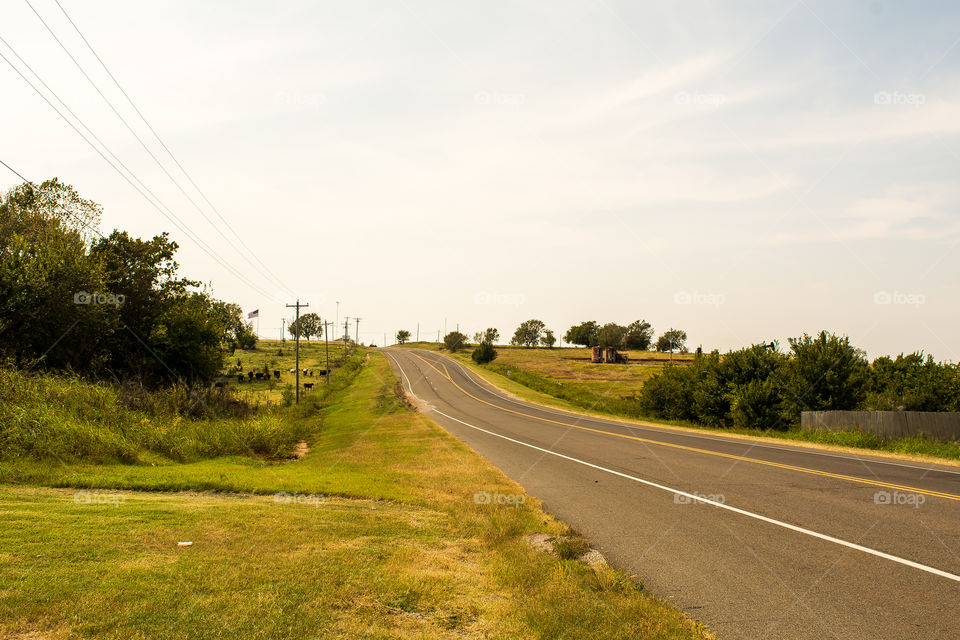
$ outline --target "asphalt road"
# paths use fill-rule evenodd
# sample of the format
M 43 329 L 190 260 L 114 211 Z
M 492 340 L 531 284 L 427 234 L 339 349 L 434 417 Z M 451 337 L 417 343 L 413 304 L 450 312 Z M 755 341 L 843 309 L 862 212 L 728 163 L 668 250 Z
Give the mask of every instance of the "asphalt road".
M 521 401 L 493 387 L 456 362 L 432 351 L 386 348 L 385 353 L 406 388 L 418 398 L 422 410 L 541 500 L 549 511 L 584 533 L 612 564 L 642 579 L 649 591 L 672 602 L 724 639 L 793 638 L 889 639 L 960 638 L 960 468 L 827 451 L 582 416 Z

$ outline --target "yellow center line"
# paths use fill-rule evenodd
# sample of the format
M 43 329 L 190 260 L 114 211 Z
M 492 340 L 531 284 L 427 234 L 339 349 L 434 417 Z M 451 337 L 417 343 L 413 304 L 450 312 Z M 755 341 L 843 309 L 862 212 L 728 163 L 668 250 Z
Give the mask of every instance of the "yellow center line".
M 611 436 L 692 452 L 758 464 L 864 484 L 958 501 L 960 501 L 960 495 L 901 485 L 792 465 L 758 459 L 666 442 L 563 422 L 525 413 L 500 406 L 477 397 L 464 389 L 452 379 L 445 365 L 440 363 L 444 370 L 443 372 L 428 360 L 413 352 L 413 355 L 431 367 L 463 393 L 477 401 L 505 412 L 549 423 L 604 435 Z

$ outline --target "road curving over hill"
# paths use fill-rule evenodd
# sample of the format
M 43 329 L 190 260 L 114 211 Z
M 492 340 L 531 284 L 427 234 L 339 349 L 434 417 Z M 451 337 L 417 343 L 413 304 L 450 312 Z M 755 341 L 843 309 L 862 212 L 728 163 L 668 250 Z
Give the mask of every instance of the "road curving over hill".
M 571 413 L 530 403 L 506 394 L 450 358 L 434 352 L 411 349 L 383 349 L 398 376 L 425 413 L 543 501 L 546 508 L 585 534 L 616 566 L 643 579 L 649 591 L 671 601 L 725 639 L 794 638 L 891 639 L 960 638 L 960 468 L 831 451 L 641 425 Z

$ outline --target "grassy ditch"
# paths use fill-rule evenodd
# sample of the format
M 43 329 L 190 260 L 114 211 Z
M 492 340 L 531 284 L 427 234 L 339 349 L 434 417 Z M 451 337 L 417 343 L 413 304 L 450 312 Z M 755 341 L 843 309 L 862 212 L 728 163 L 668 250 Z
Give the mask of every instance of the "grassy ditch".
M 327 398 L 307 455 L 290 462 L 224 458 L 174 465 L 84 465 L 58 478 L 82 488 L 60 489 L 20 485 L 0 487 L 0 584 L 16 586 L 0 590 L 0 636 L 6 637 L 443 638 L 702 638 L 711 636 L 673 607 L 644 594 L 641 587 L 604 564 L 592 565 L 577 559 L 587 544 L 541 510 L 537 502 L 482 458 L 396 397 L 396 381 L 384 356 L 372 353 L 368 362 Z M 534 533 L 557 541 L 555 554 L 537 550 L 527 541 Z M 183 493 L 137 492 L 130 488 L 165 489 L 173 479 Z M 507 502 L 477 500 L 482 492 L 513 496 Z M 299 419 L 317 419 L 315 412 L 301 404 Z M 210 488 L 229 489 L 238 493 L 196 493 Z

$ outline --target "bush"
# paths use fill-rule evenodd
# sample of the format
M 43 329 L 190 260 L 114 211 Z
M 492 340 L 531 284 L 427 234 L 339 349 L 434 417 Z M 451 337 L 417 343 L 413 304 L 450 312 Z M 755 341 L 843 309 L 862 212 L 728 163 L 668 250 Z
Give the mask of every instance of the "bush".
M 103 383 L 90 383 L 74 377 L 45 374 L 27 375 L 16 370 L 0 368 L 0 460 L 22 459 L 71 461 L 137 463 L 144 453 L 151 452 L 179 462 L 229 455 L 279 457 L 287 455 L 298 442 L 308 437 L 309 421 L 290 419 L 278 409 L 253 412 L 251 408 L 219 390 L 199 393 L 180 384 L 152 392 L 128 386 L 121 388 Z M 191 415 L 205 415 L 203 419 L 190 418 Z
M 453 353 L 459 351 L 467 345 L 467 336 L 457 331 L 454 331 L 447 334 L 444 338 L 444 344 L 446 349 Z
M 497 351 L 490 342 L 483 342 L 476 347 L 471 356 L 474 361 L 478 364 L 486 364 L 497 358 Z
M 782 387 L 769 377 L 763 380 L 755 379 L 737 388 L 732 397 L 731 414 L 733 425 L 738 428 L 751 429 L 758 428 L 763 429 L 788 430 L 790 423 L 784 413 L 784 403 Z
M 863 351 L 851 345 L 848 337 L 842 337 L 822 331 L 814 338 L 806 334 L 799 338 L 790 340 L 792 355 L 784 366 L 788 402 L 786 408 L 791 422 L 798 422 L 802 410 L 858 410 L 865 404 L 869 371 L 869 367 Z

